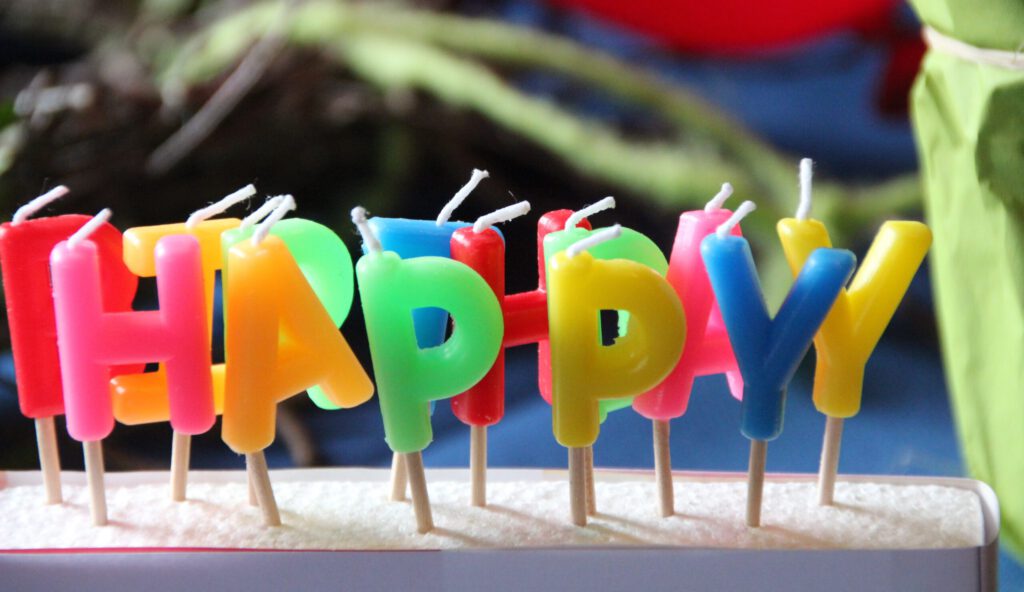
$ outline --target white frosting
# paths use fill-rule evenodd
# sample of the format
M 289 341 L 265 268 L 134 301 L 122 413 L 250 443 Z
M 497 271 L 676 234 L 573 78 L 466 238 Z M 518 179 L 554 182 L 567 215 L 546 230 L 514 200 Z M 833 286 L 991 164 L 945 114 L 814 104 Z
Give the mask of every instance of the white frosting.
M 834 507 L 818 507 L 813 482 L 768 482 L 764 492 L 763 528 L 751 529 L 744 526 L 745 482 L 738 480 L 692 480 L 676 477 L 676 516 L 666 519 L 658 517 L 655 486 L 648 475 L 615 476 L 597 480 L 598 514 L 585 529 L 569 524 L 568 486 L 548 473 L 533 481 L 492 479 L 488 489 L 489 508 L 469 507 L 469 483 L 452 479 L 450 470 L 432 479 L 428 469 L 429 488 L 437 529 L 429 535 L 417 535 L 410 503 L 389 502 L 385 471 L 360 471 L 371 480 L 301 480 L 302 471 L 271 473 L 284 527 L 264 528 L 258 509 L 248 505 L 243 473 L 193 473 L 186 503 L 171 502 L 165 474 L 152 474 L 144 480 L 108 475 L 109 527 L 91 526 L 86 489 L 66 479 L 64 505 L 46 506 L 41 485 L 19 485 L 14 478 L 0 492 L 0 510 L 5 520 L 0 532 L 0 549 L 128 547 L 181 547 L 276 549 L 398 549 L 604 545 L 672 545 L 726 548 L 842 548 L 869 549 L 966 547 L 983 544 L 981 501 L 974 492 L 947 486 L 839 482 Z M 310 479 L 324 476 L 324 472 L 309 471 Z

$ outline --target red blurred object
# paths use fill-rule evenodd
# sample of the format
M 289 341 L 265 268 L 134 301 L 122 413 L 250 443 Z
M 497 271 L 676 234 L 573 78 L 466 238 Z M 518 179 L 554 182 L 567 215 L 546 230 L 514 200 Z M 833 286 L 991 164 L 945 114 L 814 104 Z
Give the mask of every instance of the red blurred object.
M 687 0 L 674 2 L 662 0 L 549 0 L 552 4 L 579 9 L 623 25 L 674 48 L 708 54 L 737 55 L 794 43 L 840 29 L 860 29 L 872 26 L 888 16 L 897 4 L 897 0 L 772 0 L 765 2 L 749 0 Z

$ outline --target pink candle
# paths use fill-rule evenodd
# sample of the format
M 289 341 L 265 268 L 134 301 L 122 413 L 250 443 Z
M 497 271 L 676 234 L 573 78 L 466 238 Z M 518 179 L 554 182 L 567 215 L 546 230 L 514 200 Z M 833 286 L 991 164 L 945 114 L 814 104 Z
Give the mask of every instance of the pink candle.
M 648 419 L 665 421 L 682 416 L 686 412 L 695 376 L 726 373 L 732 395 L 738 399 L 742 397 L 743 382 L 708 277 L 700 251 L 701 241 L 729 218 L 732 212 L 721 208 L 713 201 L 707 209 L 687 212 L 681 215 L 671 256 L 667 278 L 682 301 L 686 318 L 687 334 L 683 352 L 677 365 L 668 377 L 655 388 L 637 397 L 633 403 L 634 409 Z M 739 225 L 732 228 L 732 234 L 740 236 Z
M 188 434 L 201 434 L 213 426 L 214 412 L 210 368 L 211 350 L 206 317 L 200 249 L 195 237 L 175 234 L 161 239 L 156 248 L 156 268 L 160 310 L 115 313 L 105 312 L 102 301 L 99 250 L 93 240 L 63 241 L 56 246 L 50 256 L 58 341 L 68 429 L 71 436 L 80 441 L 98 441 L 108 436 L 114 427 L 109 368 L 116 364 L 164 362 L 166 370 L 171 424 L 176 431 Z

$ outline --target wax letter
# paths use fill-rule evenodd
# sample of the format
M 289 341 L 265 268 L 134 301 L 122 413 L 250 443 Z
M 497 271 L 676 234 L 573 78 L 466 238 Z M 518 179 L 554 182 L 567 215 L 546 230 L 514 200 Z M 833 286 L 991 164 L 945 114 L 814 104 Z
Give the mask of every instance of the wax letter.
M 62 376 L 65 386 L 68 429 L 73 438 L 82 441 L 102 440 L 112 431 L 114 421 L 109 381 L 111 365 L 118 364 L 160 361 L 166 365 L 170 418 L 175 430 L 188 434 L 203 433 L 213 425 L 214 417 L 210 364 L 210 353 L 199 246 L 194 237 L 168 236 L 156 244 L 157 280 L 160 310 L 123 313 L 104 313 L 101 300 L 98 247 L 89 239 L 71 248 L 65 240 L 56 247 L 51 256 L 54 298 Z
M 372 383 L 290 253 L 284 241 L 272 234 L 256 246 L 248 240 L 238 242 L 229 250 L 226 283 L 226 363 L 223 440 L 237 453 L 253 453 L 264 449 L 274 441 L 276 409 L 279 402 L 315 385 L 319 386 L 332 405 L 351 408 L 368 400 L 374 394 Z
M 554 432 L 559 443 L 567 447 L 585 447 L 595 443 L 599 429 L 599 401 L 644 392 L 660 382 L 674 366 L 680 355 L 685 337 L 685 319 L 678 297 L 663 277 L 648 266 L 625 260 L 598 260 L 586 252 L 571 258 L 562 252 L 551 257 L 548 272 L 548 297 L 553 389 L 552 396 Z M 629 313 L 629 331 L 610 346 L 602 345 L 600 337 L 600 310 L 621 310 Z
M 500 306 L 492 290 L 480 276 L 461 263 L 439 257 L 422 257 L 404 260 L 392 252 L 368 253 L 357 263 L 356 270 L 378 388 L 387 442 L 393 451 L 403 453 L 423 450 L 432 440 L 429 409 L 429 401 L 451 397 L 466 390 L 482 378 L 494 363 L 502 342 L 502 318 Z M 413 321 L 413 310 L 429 307 L 443 309 L 454 319 L 454 329 L 449 339 L 439 346 L 422 349 L 418 346 Z

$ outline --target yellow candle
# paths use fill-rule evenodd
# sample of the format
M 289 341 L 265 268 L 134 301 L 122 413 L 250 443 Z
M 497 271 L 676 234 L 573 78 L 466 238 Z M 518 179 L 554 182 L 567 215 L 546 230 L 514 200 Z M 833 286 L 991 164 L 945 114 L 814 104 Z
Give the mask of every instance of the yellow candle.
M 256 244 L 249 240 L 240 241 L 230 249 L 226 287 L 226 367 L 222 438 L 236 453 L 245 454 L 261 451 L 274 441 L 277 403 L 318 384 L 332 404 L 351 408 L 368 400 L 374 392 L 373 384 L 302 273 L 282 239 L 272 235 Z
M 221 236 L 223 232 L 238 227 L 241 220 L 233 218 L 204 220 L 192 226 L 182 223 L 133 228 L 126 231 L 123 238 L 123 256 L 126 265 L 131 272 L 140 277 L 154 277 L 156 273 L 154 252 L 157 242 L 165 236 L 185 234 L 195 237 L 199 243 L 206 304 L 207 317 L 211 333 L 214 314 L 214 286 L 216 274 L 222 267 Z M 160 371 L 119 376 L 112 381 L 113 411 L 115 417 L 119 422 L 130 425 L 166 421 L 169 417 L 169 404 L 166 387 L 166 376 L 161 366 Z M 223 365 L 218 364 L 211 367 L 214 389 L 214 410 L 219 415 L 223 408 Z
M 551 258 L 548 279 L 549 332 L 551 352 L 553 424 L 557 441 L 565 447 L 585 447 L 595 443 L 599 430 L 599 401 L 643 393 L 659 384 L 679 361 L 685 337 L 685 318 L 679 298 L 666 279 L 649 267 L 627 260 L 597 260 L 586 251 L 572 256 L 563 251 Z M 629 312 L 629 331 L 609 346 L 602 346 L 600 334 L 600 310 L 616 310 Z
M 843 290 L 814 339 L 817 360 L 813 396 L 816 409 L 830 417 L 848 418 L 857 414 L 860 408 L 865 365 L 921 264 L 931 244 L 931 231 L 923 223 L 912 221 L 891 221 L 883 224 L 848 289 Z M 831 240 L 823 224 L 818 220 L 786 218 L 779 221 L 777 229 L 791 271 L 796 275 L 814 249 L 831 247 Z

